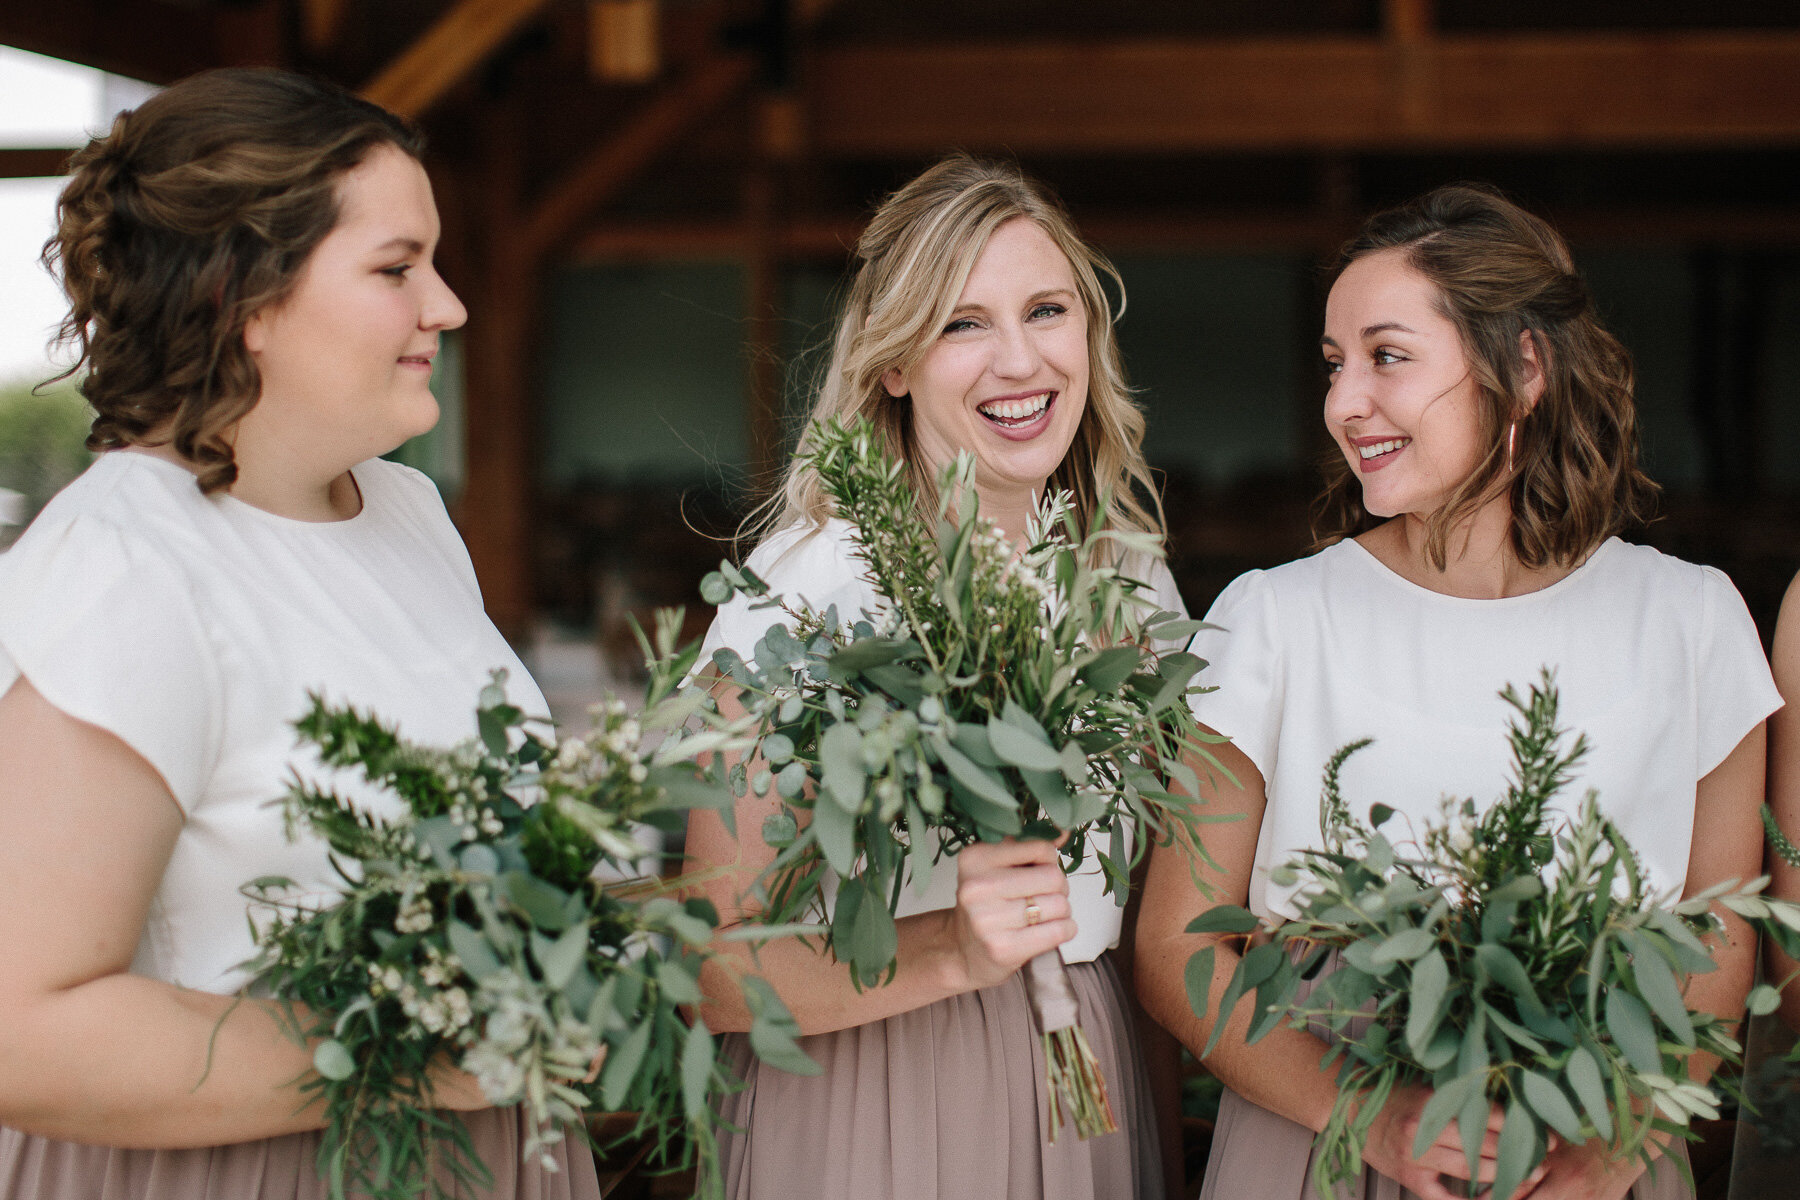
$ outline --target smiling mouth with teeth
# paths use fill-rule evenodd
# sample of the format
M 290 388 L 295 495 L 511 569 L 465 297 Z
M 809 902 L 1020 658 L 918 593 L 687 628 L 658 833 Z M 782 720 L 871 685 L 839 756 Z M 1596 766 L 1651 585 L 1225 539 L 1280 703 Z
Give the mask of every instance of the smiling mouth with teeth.
M 976 411 L 989 420 L 1004 427 L 1017 427 L 1026 425 L 1037 418 L 1049 405 L 1052 393 L 1044 392 L 1025 398 L 1014 400 L 991 401 L 978 406 Z
M 1402 437 L 1356 447 L 1361 459 L 1366 461 L 1398 450 L 1409 444 L 1412 439 Z

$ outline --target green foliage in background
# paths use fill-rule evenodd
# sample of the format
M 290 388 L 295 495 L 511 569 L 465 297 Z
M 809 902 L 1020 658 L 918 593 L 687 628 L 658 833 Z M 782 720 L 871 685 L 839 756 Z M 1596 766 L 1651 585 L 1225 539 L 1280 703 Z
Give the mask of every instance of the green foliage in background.
M 20 493 L 25 497 L 24 524 L 51 498 L 92 461 L 84 443 L 92 413 L 72 382 L 62 382 L 35 394 L 29 381 L 0 384 L 0 486 Z

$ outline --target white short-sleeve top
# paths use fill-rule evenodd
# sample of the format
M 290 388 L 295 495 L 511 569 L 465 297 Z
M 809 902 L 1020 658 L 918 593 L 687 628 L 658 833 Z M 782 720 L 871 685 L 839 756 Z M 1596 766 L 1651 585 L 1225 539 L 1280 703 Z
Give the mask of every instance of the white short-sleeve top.
M 852 525 L 835 517 L 817 529 L 795 524 L 773 534 L 754 550 L 745 564 L 777 594 L 796 606 L 822 613 L 834 604 L 842 621 L 883 614 L 889 604 L 868 579 L 864 562 L 858 558 Z M 1089 962 L 1119 943 L 1123 912 L 1116 898 L 1104 893 L 1105 873 L 1097 858 L 1081 864 L 1069 878 L 1072 915 L 1079 929 L 1076 936 L 1060 948 L 1065 963 Z M 716 649 L 729 647 L 746 659 L 753 658 L 756 642 L 784 616 L 777 608 L 753 608 L 753 602 L 740 594 L 720 608 L 705 641 L 699 662 L 707 663 Z M 924 888 L 904 887 L 897 913 L 902 916 L 954 907 L 956 877 L 953 858 L 940 860 Z M 1124 573 L 1149 585 L 1151 601 L 1161 609 L 1186 616 L 1185 604 L 1165 563 L 1159 559 L 1146 562 L 1126 561 Z
M 1509 683 L 1523 695 L 1545 666 L 1554 669 L 1563 728 L 1587 734 L 1591 749 L 1557 808 L 1571 815 L 1589 787 L 1642 857 L 1656 889 L 1678 891 L 1684 884 L 1694 829 L 1695 785 L 1781 703 L 1746 605 L 1724 573 L 1610 538 L 1572 573 L 1542 591 L 1496 600 L 1445 596 L 1407 581 L 1352 539 L 1280 568 L 1241 575 L 1219 597 L 1192 649 L 1210 664 L 1201 677 L 1218 689 L 1194 699 L 1198 719 L 1234 740 L 1264 776 L 1267 799 L 1249 892 L 1250 908 L 1261 915 L 1293 916 L 1292 892 L 1270 883 L 1268 872 L 1302 848 L 1321 847 L 1319 804 L 1323 768 L 1334 751 L 1361 737 L 1376 741 L 1350 758 L 1341 775 L 1344 799 L 1360 818 L 1378 801 L 1398 810 L 1387 834 L 1437 815 L 1441 796 L 1469 797 L 1484 806 L 1502 795 L 1511 762 L 1506 730 L 1512 711 L 1497 695 Z
M 225 994 L 243 986 L 242 964 L 253 954 L 241 886 L 261 876 L 286 876 L 307 890 L 329 895 L 337 878 L 320 839 L 287 840 L 278 801 L 294 771 L 326 779 L 311 753 L 299 749 L 292 722 L 306 710 L 309 691 L 374 713 L 417 742 L 450 746 L 474 736 L 476 696 L 495 667 L 509 671 L 508 698 L 536 716 L 548 709 L 523 666 L 486 616 L 469 558 L 431 481 L 409 468 L 375 459 L 353 469 L 363 508 L 353 519 L 313 524 L 279 517 L 225 495 L 202 496 L 188 470 L 146 454 L 118 450 L 105 454 L 50 503 L 0 562 L 0 694 L 22 675 L 56 708 L 117 735 L 160 773 L 184 820 L 137 946 L 132 971 L 186 987 Z M 343 781 L 364 802 L 381 803 Z

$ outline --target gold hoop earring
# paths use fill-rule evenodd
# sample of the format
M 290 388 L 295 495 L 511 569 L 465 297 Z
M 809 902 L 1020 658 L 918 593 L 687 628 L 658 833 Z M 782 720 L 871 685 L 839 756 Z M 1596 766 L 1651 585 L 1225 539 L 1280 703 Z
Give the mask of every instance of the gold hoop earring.
M 1514 469 L 1515 449 L 1517 426 L 1516 421 L 1509 423 L 1506 452 L 1506 472 L 1510 475 Z

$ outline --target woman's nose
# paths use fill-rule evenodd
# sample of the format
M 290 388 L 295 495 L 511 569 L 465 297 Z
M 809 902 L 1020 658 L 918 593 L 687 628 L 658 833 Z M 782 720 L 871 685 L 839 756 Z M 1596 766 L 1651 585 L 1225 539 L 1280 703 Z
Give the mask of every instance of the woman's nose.
M 433 271 L 432 286 L 421 309 L 420 323 L 422 328 L 434 330 L 456 329 L 465 324 L 468 316 L 467 309 L 446 282 Z
M 1041 361 L 1041 355 L 1030 335 L 1023 326 L 1003 326 L 996 329 L 996 340 L 991 370 L 999 377 L 1013 379 L 1027 379 L 1036 372 Z
M 1329 429 L 1369 417 L 1372 407 L 1366 377 L 1357 371 L 1352 364 L 1345 363 L 1332 375 L 1324 403 L 1324 419 Z

